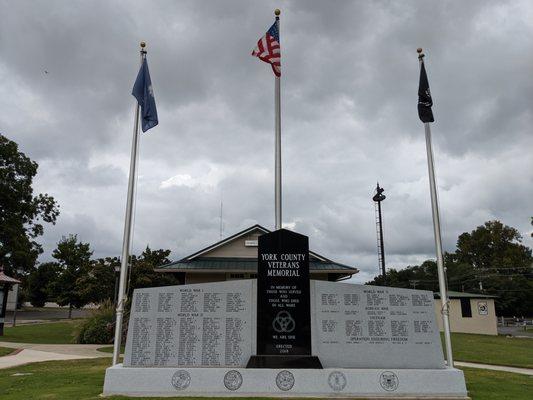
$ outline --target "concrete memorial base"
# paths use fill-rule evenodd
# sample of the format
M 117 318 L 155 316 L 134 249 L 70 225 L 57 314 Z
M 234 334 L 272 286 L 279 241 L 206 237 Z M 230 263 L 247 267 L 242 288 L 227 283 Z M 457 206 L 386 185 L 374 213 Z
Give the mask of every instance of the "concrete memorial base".
M 103 395 L 151 396 L 218 397 L 305 397 L 362 399 L 366 398 L 431 399 L 468 399 L 463 372 L 457 369 L 347 369 L 343 368 L 309 369 L 256 369 L 234 368 L 160 368 L 156 367 L 144 368 L 129 368 L 119 364 L 107 369 L 105 379 Z
M 136 289 L 133 296 L 125 352 L 124 363 L 107 369 L 104 384 L 104 395 L 188 397 L 294 397 L 372 399 L 468 399 L 462 370 L 445 368 L 438 328 L 435 319 L 433 294 L 427 291 L 316 281 L 310 281 L 308 297 L 309 318 L 300 318 L 304 313 L 289 305 L 298 302 L 304 290 L 296 284 L 277 284 L 269 289 L 269 304 L 277 304 L 271 314 L 259 317 L 258 308 L 259 284 L 254 280 L 236 281 Z M 270 334 L 265 340 L 260 331 L 260 326 Z M 315 363 L 301 363 L 302 358 Z M 295 328 L 304 324 L 300 331 Z

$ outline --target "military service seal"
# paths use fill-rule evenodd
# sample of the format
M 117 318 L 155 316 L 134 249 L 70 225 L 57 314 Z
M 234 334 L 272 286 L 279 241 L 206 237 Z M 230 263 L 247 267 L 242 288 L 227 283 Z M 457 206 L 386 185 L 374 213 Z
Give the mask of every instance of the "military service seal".
M 394 391 L 398 388 L 399 382 L 399 380 L 397 376 L 394 372 L 389 371 L 385 371 L 381 373 L 380 378 L 380 384 L 383 389 L 387 391 Z
M 341 391 L 346 387 L 347 381 L 346 377 L 342 372 L 338 371 L 334 371 L 329 374 L 328 380 L 328 384 L 331 388 L 332 389 L 337 392 Z
M 226 373 L 224 377 L 224 383 L 225 387 L 229 390 L 234 391 L 240 388 L 243 382 L 243 379 L 241 373 L 235 370 L 231 370 Z
M 294 386 L 295 380 L 294 376 L 290 371 L 284 370 L 280 372 L 279 372 L 276 377 L 276 383 L 279 389 L 286 391 L 290 390 Z
M 191 377 L 189 373 L 185 370 L 177 370 L 179 371 L 175 372 L 173 376 L 172 375 L 171 383 L 174 388 L 178 390 L 183 390 L 189 387 L 191 381 Z

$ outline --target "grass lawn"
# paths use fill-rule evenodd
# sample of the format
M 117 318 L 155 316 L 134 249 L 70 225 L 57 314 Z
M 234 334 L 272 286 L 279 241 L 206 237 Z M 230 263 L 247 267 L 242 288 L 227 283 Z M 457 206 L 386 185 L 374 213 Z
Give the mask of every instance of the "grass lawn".
M 3 356 L 7 355 L 15 351 L 15 349 L 10 348 L 0 347 L 0 357 Z
M 480 369 L 463 368 L 470 397 L 474 400 L 510 399 L 517 400 L 525 400 L 530 399 L 533 391 L 533 377 L 525 375 L 495 371 L 484 370 Z
M 4 327 L 4 336 L 0 337 L 0 341 L 28 343 L 51 344 L 64 344 L 73 343 L 74 338 L 73 333 L 77 323 L 77 321 L 68 321 L 64 322 L 59 322 L 40 324 L 35 324 L 19 325 L 15 327 Z
M 3 400 L 42 399 L 81 400 L 98 399 L 102 389 L 105 369 L 110 363 L 109 358 L 67 361 L 56 361 L 40 363 L 0 370 L 0 395 Z M 475 369 L 465 369 L 468 389 L 473 400 L 509 399 L 518 400 L 529 400 L 533 387 L 533 377 L 509 373 Z M 16 373 L 29 374 L 20 376 L 12 376 Z M 124 397 L 110 397 L 110 399 L 124 399 Z
M 533 368 L 533 339 L 498 336 L 452 333 L 452 344 L 454 359 L 458 361 L 463 361 L 510 366 Z

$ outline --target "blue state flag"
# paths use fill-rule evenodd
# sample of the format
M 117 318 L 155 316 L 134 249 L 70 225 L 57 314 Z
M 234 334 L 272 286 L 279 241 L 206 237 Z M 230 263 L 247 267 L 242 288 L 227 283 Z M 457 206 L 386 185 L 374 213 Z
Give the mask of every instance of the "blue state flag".
M 146 58 L 144 58 L 132 91 L 132 95 L 136 98 L 141 109 L 141 115 L 142 131 L 145 132 L 158 124 L 158 117 L 152 85 Z

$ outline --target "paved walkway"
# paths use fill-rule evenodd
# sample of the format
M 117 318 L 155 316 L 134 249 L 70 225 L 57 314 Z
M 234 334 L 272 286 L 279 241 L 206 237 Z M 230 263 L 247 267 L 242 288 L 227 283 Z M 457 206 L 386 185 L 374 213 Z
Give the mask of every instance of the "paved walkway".
M 485 364 L 465 362 L 455 361 L 454 364 L 459 367 L 465 367 L 485 369 L 499 371 L 515 373 L 533 376 L 533 369 L 504 366 L 496 365 Z
M 97 349 L 106 345 L 65 344 L 39 344 L 0 342 L 0 347 L 17 349 L 21 349 L 20 352 L 10 355 L 0 357 L 0 369 L 13 367 L 30 363 L 55 360 L 62 360 L 85 359 L 103 357 L 110 357 L 111 353 L 105 353 L 97 351 Z

